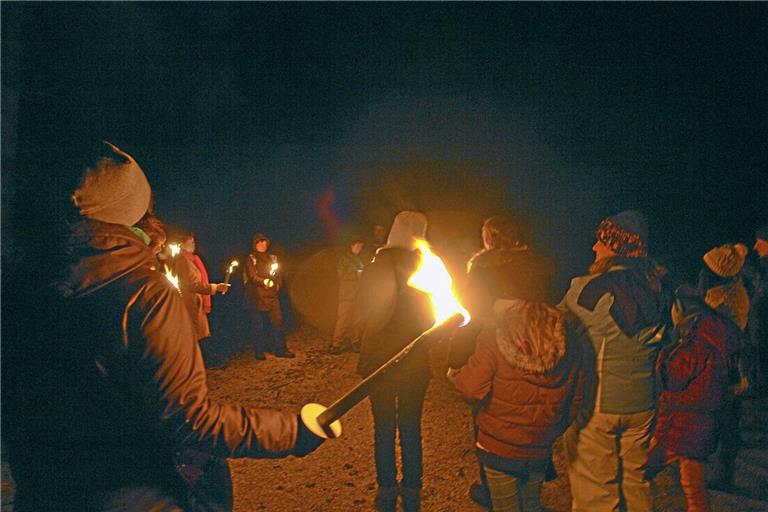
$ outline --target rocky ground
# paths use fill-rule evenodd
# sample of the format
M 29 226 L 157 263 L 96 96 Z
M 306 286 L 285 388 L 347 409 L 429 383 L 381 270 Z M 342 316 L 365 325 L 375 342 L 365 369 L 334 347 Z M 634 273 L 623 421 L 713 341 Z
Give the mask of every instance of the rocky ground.
M 233 475 L 236 511 L 321 511 L 372 510 L 375 491 L 375 472 L 373 462 L 372 419 L 368 402 L 364 401 L 351 410 L 343 419 L 343 434 L 341 438 L 327 442 L 314 453 L 303 459 L 268 460 L 230 460 Z M 309 328 L 301 328 L 289 336 L 289 345 L 298 355 L 292 360 L 269 357 L 266 361 L 256 361 L 249 353 L 230 359 L 226 367 L 209 371 L 210 388 L 216 397 L 240 402 L 253 407 L 276 407 L 297 411 L 308 401 L 328 404 L 359 381 L 354 370 L 358 354 L 328 355 L 325 351 L 327 340 Z M 472 447 L 470 408 L 457 395 L 447 381 L 437 376 L 432 381 L 426 398 L 423 422 L 425 477 L 423 507 L 424 511 L 482 511 L 468 498 L 467 489 L 476 478 L 477 468 Z M 712 493 L 713 511 L 768 511 L 768 415 L 766 411 L 767 399 L 746 401 L 743 423 L 745 447 L 739 458 L 736 495 Z M 656 509 L 669 512 L 686 510 L 675 471 L 669 468 L 657 477 L 654 487 Z M 563 512 L 570 510 L 570 493 L 560 454 L 556 449 L 555 460 L 560 477 L 544 485 L 542 505 L 550 511 Z
M 341 438 L 327 442 L 312 454 L 302 459 L 260 460 L 246 459 L 230 460 L 234 483 L 235 512 L 247 512 L 265 510 L 275 512 L 372 510 L 375 485 L 372 438 L 372 419 L 368 402 L 364 401 L 351 410 L 343 419 L 343 434 Z M 209 384 L 214 398 L 235 401 L 253 407 L 277 407 L 297 412 L 307 402 L 329 404 L 359 381 L 354 370 L 358 355 L 350 352 L 335 357 L 326 353 L 327 339 L 308 328 L 301 328 L 289 335 L 288 344 L 297 354 L 296 359 L 277 359 L 271 356 L 265 361 L 257 361 L 248 352 L 232 358 L 222 367 L 209 370 Z M 423 422 L 425 476 L 423 510 L 446 512 L 483 511 L 468 498 L 467 489 L 476 478 L 477 468 L 473 451 L 470 410 L 445 380 L 437 375 L 432 381 L 426 398 Z M 746 401 L 742 427 L 745 444 L 738 461 L 736 494 L 712 493 L 713 511 L 737 512 L 768 511 L 768 399 Z M 656 510 L 673 512 L 686 510 L 675 470 L 668 469 L 658 476 L 654 485 Z M 553 512 L 567 512 L 570 508 L 569 486 L 564 474 L 560 450 L 555 450 L 555 461 L 560 477 L 543 485 L 543 506 Z M 13 483 L 5 463 L 2 478 L 2 510 L 8 512 L 13 510 Z M 439 354 L 436 354 L 435 374 L 439 375 Z

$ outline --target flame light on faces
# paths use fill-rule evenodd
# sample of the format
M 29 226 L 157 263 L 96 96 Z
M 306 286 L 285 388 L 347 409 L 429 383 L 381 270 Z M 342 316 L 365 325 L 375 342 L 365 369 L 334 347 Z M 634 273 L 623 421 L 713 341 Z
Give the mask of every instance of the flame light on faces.
M 418 268 L 410 277 L 407 282 L 409 286 L 428 294 L 432 303 L 435 316 L 435 326 L 439 325 L 455 314 L 461 314 L 464 320 L 461 326 L 466 325 L 470 320 L 470 316 L 467 310 L 461 305 L 452 288 L 452 280 L 442 260 L 432 252 L 428 243 L 424 240 L 418 239 L 415 245 L 420 253 L 420 259 Z
M 327 408 L 317 403 L 311 403 L 304 406 L 301 412 L 301 418 L 305 425 L 316 435 L 327 438 L 335 438 L 341 436 L 341 425 L 339 419 L 355 405 L 367 397 L 373 385 L 380 380 L 391 370 L 395 368 L 413 352 L 426 350 L 432 342 L 445 338 L 456 328 L 467 324 L 470 320 L 470 315 L 457 298 L 452 289 L 452 280 L 442 260 L 433 253 L 425 240 L 416 240 L 416 246 L 420 255 L 417 269 L 407 280 L 408 285 L 429 295 L 432 303 L 435 317 L 435 324 L 404 346 L 400 351 Z

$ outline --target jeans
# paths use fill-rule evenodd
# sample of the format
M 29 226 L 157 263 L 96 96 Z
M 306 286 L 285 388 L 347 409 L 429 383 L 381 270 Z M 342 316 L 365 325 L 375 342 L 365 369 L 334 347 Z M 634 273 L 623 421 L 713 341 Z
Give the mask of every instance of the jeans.
M 540 495 L 541 487 L 544 477 L 544 473 L 531 472 L 526 480 L 522 480 L 507 473 L 485 466 L 484 469 L 491 496 L 493 512 L 540 512 Z
M 272 352 L 277 355 L 281 355 L 285 353 L 287 349 L 282 324 L 282 315 L 279 308 L 267 311 L 260 311 L 255 309 L 251 309 L 250 329 L 249 331 L 250 335 L 253 340 L 253 348 L 256 353 Z
M 370 393 L 370 398 L 374 420 L 375 461 L 377 473 L 377 482 L 380 487 L 395 487 L 397 474 L 395 446 L 396 428 L 399 432 L 402 462 L 402 486 L 410 488 L 421 488 L 423 472 L 421 430 L 421 418 L 424 399 L 428 385 L 426 378 L 423 382 L 400 382 L 384 380 L 378 383 Z

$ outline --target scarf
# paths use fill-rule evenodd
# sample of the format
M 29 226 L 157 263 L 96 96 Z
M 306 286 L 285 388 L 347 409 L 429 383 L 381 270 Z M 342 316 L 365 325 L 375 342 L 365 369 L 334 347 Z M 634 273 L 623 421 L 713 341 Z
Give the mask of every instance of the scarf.
M 209 283 L 209 277 L 203 261 L 198 255 L 182 252 L 185 257 L 196 266 L 196 268 L 200 271 L 202 284 L 207 286 Z M 201 295 L 203 300 L 203 310 L 208 315 L 211 311 L 211 295 L 204 294 L 206 295 Z

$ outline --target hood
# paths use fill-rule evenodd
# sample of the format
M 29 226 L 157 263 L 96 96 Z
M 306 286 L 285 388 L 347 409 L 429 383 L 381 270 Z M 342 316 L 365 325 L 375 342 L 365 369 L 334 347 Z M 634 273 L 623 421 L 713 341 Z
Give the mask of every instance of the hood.
M 748 294 L 742 283 L 738 280 L 737 282 L 713 287 L 707 290 L 704 297 L 707 305 L 711 308 L 730 319 L 743 331 L 747 325 L 750 306 Z
M 427 218 L 423 213 L 414 211 L 401 211 L 395 218 L 387 239 L 386 247 L 392 248 L 415 249 L 414 240 L 416 238 L 425 239 L 427 228 Z
M 155 268 L 158 262 L 148 247 L 129 227 L 95 221 L 87 221 L 77 226 L 72 236 L 69 249 L 74 263 L 68 268 L 64 278 L 56 286 L 64 296 L 79 297 L 89 294 L 139 268 Z
M 563 315 L 553 308 L 545 304 L 515 299 L 511 300 L 497 300 L 493 308 L 497 319 L 496 341 L 500 352 L 511 366 L 530 373 L 544 374 L 553 370 L 564 357 L 566 352 L 566 341 Z

